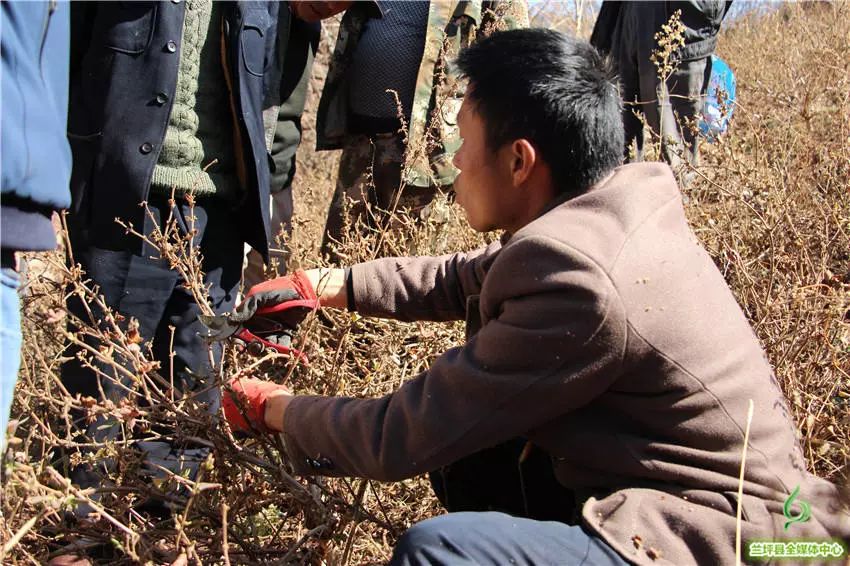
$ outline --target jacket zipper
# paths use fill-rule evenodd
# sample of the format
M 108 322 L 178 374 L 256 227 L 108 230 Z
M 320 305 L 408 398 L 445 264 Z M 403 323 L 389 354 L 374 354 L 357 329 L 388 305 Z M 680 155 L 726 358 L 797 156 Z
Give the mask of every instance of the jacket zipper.
M 44 22 L 39 55 L 39 68 L 41 71 L 41 64 L 44 54 L 51 17 L 57 8 L 57 0 L 49 0 L 45 17 Z

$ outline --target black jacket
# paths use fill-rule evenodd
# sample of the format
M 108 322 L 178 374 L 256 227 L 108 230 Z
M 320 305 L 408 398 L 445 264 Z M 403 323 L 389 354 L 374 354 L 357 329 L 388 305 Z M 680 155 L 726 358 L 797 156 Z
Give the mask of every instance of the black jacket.
M 185 4 L 176 0 L 165 2 L 72 2 L 71 77 L 68 135 L 74 159 L 71 181 L 72 199 L 72 229 L 83 231 L 91 244 L 110 249 L 140 248 L 142 243 L 114 221 L 116 217 L 142 227 L 144 210 L 138 204 L 147 199 L 153 170 L 163 143 L 176 88 Z M 263 128 L 263 104 L 269 80 L 266 70 L 272 67 L 275 55 L 279 3 L 275 2 L 227 2 L 222 29 L 231 104 L 234 110 L 241 147 L 237 147 L 237 158 L 245 162 L 245 193 L 235 208 L 242 234 L 234 234 L 265 255 L 268 249 L 270 161 Z
M 695 60 L 710 56 L 714 51 L 720 26 L 733 0 L 665 0 L 652 2 L 654 9 L 663 3 L 664 9 L 664 21 L 658 24 L 666 23 L 674 12 L 681 11 L 681 21 L 685 28 L 685 43 L 677 55 L 681 61 Z M 590 41 L 592 45 L 604 53 L 611 51 L 614 32 L 624 3 L 616 0 L 604 0 L 595 24 Z M 653 34 L 658 30 L 654 21 L 641 22 L 646 25 L 646 32 Z

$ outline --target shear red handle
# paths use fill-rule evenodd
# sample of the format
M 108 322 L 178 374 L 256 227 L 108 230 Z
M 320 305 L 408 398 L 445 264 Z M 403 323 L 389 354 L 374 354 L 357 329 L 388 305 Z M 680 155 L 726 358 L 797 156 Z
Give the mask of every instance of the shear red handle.
M 267 307 L 262 307 L 257 310 L 256 314 L 261 315 L 266 315 L 280 312 L 294 308 L 306 308 L 310 310 L 317 310 L 319 307 L 319 301 L 316 299 L 294 299 L 296 300 L 291 300 Z
M 297 359 L 306 365 L 309 365 L 309 359 L 301 350 L 274 343 L 259 337 L 254 334 L 248 329 L 243 327 L 233 336 L 244 341 L 249 349 L 257 346 L 251 346 L 258 344 L 264 348 L 270 348 L 280 353 Z

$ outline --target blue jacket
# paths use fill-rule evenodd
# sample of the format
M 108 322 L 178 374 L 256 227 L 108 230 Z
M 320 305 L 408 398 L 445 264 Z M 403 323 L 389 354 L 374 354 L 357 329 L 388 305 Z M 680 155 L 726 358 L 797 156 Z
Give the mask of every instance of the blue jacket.
M 82 230 L 90 244 L 109 249 L 134 249 L 142 247 L 139 238 L 127 235 L 115 221 L 117 217 L 143 227 L 144 211 L 138 204 L 148 198 L 150 180 L 163 143 L 176 88 L 185 4 L 177 0 L 166 2 L 74 2 L 72 8 L 72 47 L 71 94 L 68 135 L 75 158 L 71 184 L 73 197 L 71 229 Z M 265 255 L 269 236 L 269 203 L 270 159 L 264 134 L 263 103 L 268 85 L 265 71 L 272 65 L 275 56 L 278 10 L 277 2 L 227 2 L 222 29 L 229 81 L 228 89 L 241 147 L 237 147 L 237 159 L 245 163 L 245 194 L 234 210 L 242 231 L 233 238 L 240 238 Z
M 69 206 L 70 200 L 68 185 L 71 169 L 71 155 L 65 135 L 67 118 L 69 58 L 69 4 L 53 2 L 4 2 L 0 8 L 0 42 L 2 46 L 2 66 L 0 107 L 2 126 L 0 138 L 0 153 L 2 157 L 2 192 L 0 220 L 0 242 L 5 250 L 42 250 L 55 248 L 56 240 L 50 220 L 52 212 Z

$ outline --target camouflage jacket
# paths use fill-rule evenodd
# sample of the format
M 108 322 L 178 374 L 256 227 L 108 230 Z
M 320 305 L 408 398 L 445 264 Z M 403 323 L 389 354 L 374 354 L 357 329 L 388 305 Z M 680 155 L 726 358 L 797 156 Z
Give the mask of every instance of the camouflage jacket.
M 458 171 L 451 165 L 452 156 L 459 146 L 456 121 L 464 90 L 451 63 L 462 48 L 470 44 L 478 34 L 488 34 L 495 30 L 528 27 L 528 13 L 526 0 L 432 0 L 424 50 L 418 73 L 408 133 L 408 143 L 404 173 L 405 183 L 418 186 L 447 185 L 452 183 Z M 317 150 L 339 149 L 348 131 L 348 89 L 345 77 L 364 25 L 370 17 L 380 17 L 380 10 L 374 2 L 356 2 L 343 16 L 319 106 L 317 118 Z

